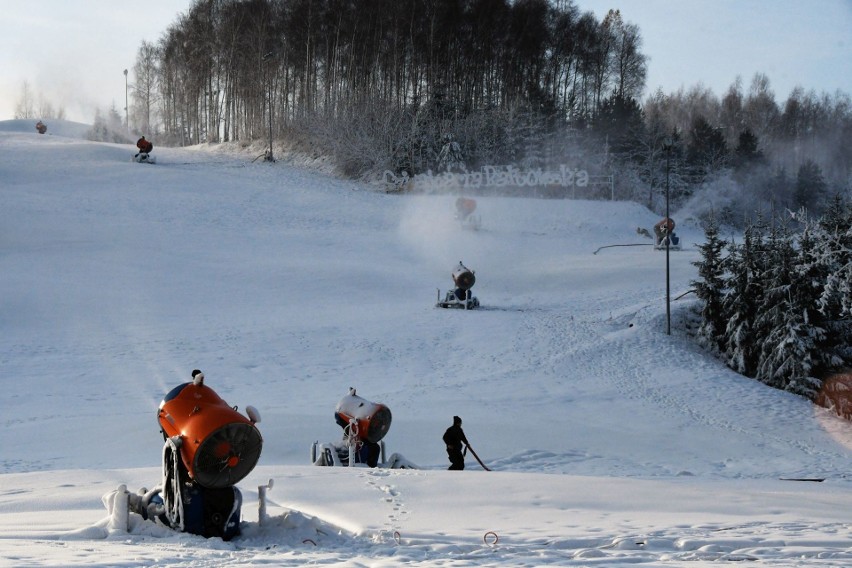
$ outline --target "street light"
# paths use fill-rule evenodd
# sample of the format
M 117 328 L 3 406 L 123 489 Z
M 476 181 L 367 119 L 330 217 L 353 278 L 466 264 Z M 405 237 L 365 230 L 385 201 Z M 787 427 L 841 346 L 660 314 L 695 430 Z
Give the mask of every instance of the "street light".
M 667 335 L 671 335 L 671 306 L 670 267 L 670 244 L 671 238 L 669 210 L 669 183 L 670 161 L 670 156 L 672 148 L 672 138 L 666 137 L 663 144 L 663 148 L 666 153 L 666 178 L 665 207 L 666 249 L 666 325 L 666 331 Z
M 123 73 L 125 77 L 125 108 L 124 106 L 125 114 L 125 125 L 126 129 L 129 129 L 128 112 L 128 69 L 124 69 Z
M 264 158 L 265 161 L 274 162 L 272 129 L 273 99 L 271 75 L 269 69 L 269 64 L 267 63 L 266 71 L 268 86 L 268 97 L 269 101 L 268 103 L 269 125 L 269 147 Z M 271 51 L 262 56 L 262 61 L 266 62 L 272 59 L 275 54 Z

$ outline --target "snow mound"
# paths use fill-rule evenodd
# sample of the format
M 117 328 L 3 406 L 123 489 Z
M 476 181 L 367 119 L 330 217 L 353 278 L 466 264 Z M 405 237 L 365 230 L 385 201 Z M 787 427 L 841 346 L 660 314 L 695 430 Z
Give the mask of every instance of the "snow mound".
M 39 119 L 14 119 L 10 120 L 0 121 L 0 132 L 30 133 L 35 136 L 59 136 L 70 138 L 82 139 L 86 139 L 88 133 L 92 127 L 91 125 L 77 122 L 57 119 L 43 120 L 47 127 L 47 132 L 43 135 L 38 134 L 34 127 Z

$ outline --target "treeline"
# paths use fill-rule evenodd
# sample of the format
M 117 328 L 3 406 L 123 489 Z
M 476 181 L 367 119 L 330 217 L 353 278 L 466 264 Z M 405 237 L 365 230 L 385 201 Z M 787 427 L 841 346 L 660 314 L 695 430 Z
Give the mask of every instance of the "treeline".
M 613 175 L 615 198 L 639 201 L 660 212 L 666 192 L 674 208 L 685 207 L 700 217 L 714 214 L 724 222 L 741 226 L 752 212 L 770 203 L 777 209 L 806 207 L 818 214 L 830 203 L 832 194 L 848 191 L 852 174 L 852 101 L 847 93 L 819 94 L 799 87 L 779 105 L 766 75 L 756 74 L 747 89 L 738 77 L 721 98 L 701 85 L 669 94 L 659 91 L 641 101 L 648 66 L 639 29 L 613 9 L 600 21 L 570 0 L 197 0 L 155 43 L 142 43 L 134 69 L 132 122 L 138 132 L 156 136 L 162 144 L 186 145 L 207 142 L 272 143 L 331 158 L 346 176 L 361 177 L 383 173 L 441 171 L 440 151 L 449 144 L 459 148 L 466 168 L 510 164 L 520 167 L 555 167 L 565 163 L 596 174 Z
M 852 368 L 852 205 L 836 196 L 818 220 L 799 219 L 800 226 L 794 231 L 786 222 L 775 222 L 769 226 L 759 219 L 746 228 L 742 243 L 720 239 L 718 224 L 712 219 L 705 228 L 706 242 L 700 246 L 701 260 L 697 262 L 699 279 L 693 283 L 701 304 L 701 322 L 697 330 L 699 342 L 720 356 L 734 370 L 773 387 L 815 399 L 827 374 Z
M 518 0 L 198 0 L 165 33 L 158 44 L 143 43 L 135 65 L 134 116 L 137 127 L 178 144 L 265 139 L 271 134 L 276 139 L 301 139 L 338 158 L 352 175 L 378 168 L 407 169 L 413 173 L 435 166 L 444 135 L 453 133 L 473 163 L 521 158 L 534 138 L 563 129 L 571 122 L 588 121 L 612 94 L 631 99 L 641 96 L 647 67 L 637 26 L 624 22 L 619 12 L 611 11 L 601 22 L 569 1 Z

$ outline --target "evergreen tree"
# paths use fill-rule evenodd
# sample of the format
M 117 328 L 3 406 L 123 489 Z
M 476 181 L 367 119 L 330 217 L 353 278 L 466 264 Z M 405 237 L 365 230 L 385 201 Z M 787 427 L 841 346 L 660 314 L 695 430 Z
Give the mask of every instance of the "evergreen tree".
M 728 159 L 728 152 L 725 139 L 721 129 L 713 127 L 703 116 L 699 116 L 693 123 L 690 133 L 686 157 L 687 163 L 695 183 L 701 183 L 710 175 L 727 165 Z
M 769 262 L 765 274 L 765 292 L 756 322 L 758 336 L 763 335 L 760 345 L 760 357 L 756 377 L 761 382 L 778 389 L 791 391 L 812 399 L 819 390 L 820 382 L 814 375 L 820 356 L 818 345 L 824 337 L 824 330 L 814 325 L 809 316 L 813 315 L 815 297 L 799 278 L 804 275 L 801 270 L 791 234 L 786 226 L 773 228 L 768 239 L 768 251 Z
M 466 171 L 463 155 L 460 144 L 456 142 L 452 134 L 446 134 L 444 137 L 444 144 L 438 158 L 438 165 L 439 169 L 448 172 L 461 172 Z
M 805 344 L 812 343 L 812 352 L 811 361 L 813 370 L 809 376 L 802 374 L 791 381 L 787 389 L 812 399 L 814 399 L 823 383 L 819 378 L 828 370 L 837 367 L 843 363 L 837 356 L 837 347 L 834 336 L 829 331 L 829 323 L 819 308 L 820 300 L 826 281 L 826 268 L 821 259 L 820 242 L 814 238 L 815 230 L 814 225 L 808 220 L 799 238 L 794 273 L 794 284 L 792 302 L 801 312 L 806 328 L 802 330 L 808 333 L 804 337 Z
M 765 240 L 766 228 L 762 217 L 758 216 L 756 220 L 745 229 L 743 245 L 738 247 L 733 244 L 724 264 L 728 277 L 725 287 L 726 291 L 723 303 L 723 309 L 727 319 L 724 348 L 724 355 L 729 366 L 744 375 L 754 377 L 759 360 L 759 329 L 756 323 L 758 308 L 764 297 L 764 283 L 762 279 L 766 259 Z
M 701 260 L 693 264 L 698 267 L 699 280 L 692 282 L 697 296 L 702 303 L 701 314 L 702 322 L 699 327 L 697 334 L 699 343 L 713 352 L 720 353 L 724 344 L 724 335 L 726 320 L 723 303 L 725 288 L 725 273 L 724 260 L 722 254 L 726 244 L 719 236 L 719 227 L 715 217 L 711 217 L 705 228 L 705 243 L 698 246 L 701 256 Z
M 796 208 L 803 207 L 811 211 L 817 211 L 821 209 L 824 203 L 827 193 L 828 186 L 823 177 L 820 167 L 813 160 L 807 160 L 799 168 L 793 197 Z
M 840 196 L 836 196 L 821 219 L 815 232 L 819 246 L 815 256 L 825 283 L 818 301 L 819 310 L 825 321 L 834 354 L 846 361 L 847 365 L 852 363 L 852 309 L 852 204 L 846 203 Z
M 734 151 L 733 164 L 732 164 L 737 171 L 747 169 L 753 165 L 762 164 L 766 162 L 765 157 L 759 146 L 758 138 L 750 129 L 746 128 L 739 136 L 737 145 Z
M 794 185 L 786 170 L 783 166 L 776 169 L 772 175 L 761 184 L 760 196 L 763 201 L 777 204 L 794 210 L 799 208 L 794 205 L 792 195 L 794 189 Z
M 600 140 L 607 143 L 612 153 L 629 158 L 639 150 L 639 142 L 643 135 L 645 127 L 643 112 L 636 100 L 618 95 L 614 95 L 604 100 L 593 122 L 593 130 Z

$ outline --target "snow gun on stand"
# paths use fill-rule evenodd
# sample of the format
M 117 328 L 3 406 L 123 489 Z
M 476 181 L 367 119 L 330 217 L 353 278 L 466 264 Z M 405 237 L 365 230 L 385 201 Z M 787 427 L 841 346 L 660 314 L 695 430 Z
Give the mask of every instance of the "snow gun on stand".
M 150 491 L 144 490 L 126 496 L 129 511 L 178 531 L 228 540 L 239 534 L 242 495 L 235 485 L 252 471 L 260 458 L 262 438 L 255 424 L 260 421 L 257 411 L 251 406 L 246 408 L 248 417 L 244 416 L 218 396 L 216 392 L 204 384 L 204 375 L 196 369 L 192 382 L 181 384 L 168 393 L 159 406 L 157 417 L 165 441 L 162 456 L 162 483 Z M 119 509 L 121 505 L 113 502 L 111 509 Z
M 321 444 L 314 442 L 311 449 L 311 462 L 316 466 L 383 467 L 395 469 L 418 469 L 418 467 L 398 454 L 392 454 L 389 460 L 385 460 L 385 444 L 383 440 L 391 425 L 392 417 L 390 409 L 382 404 L 371 402 L 357 395 L 355 388 L 350 388 L 349 393 L 338 402 L 334 415 L 336 423 L 343 428 L 343 440 L 339 443 L 329 443 Z
M 456 286 L 454 290 L 447 291 L 443 301 L 441 298 L 441 292 L 438 288 L 438 301 L 435 307 L 464 309 L 466 310 L 478 307 L 480 304 L 478 299 L 472 295 L 471 289 L 475 283 L 476 279 L 473 271 L 469 269 L 460 261 L 458 265 L 452 274 L 453 281 Z
M 655 243 L 654 248 L 657 250 L 665 250 L 668 244 L 669 250 L 680 250 L 680 239 L 674 234 L 675 223 L 673 219 L 669 218 L 665 218 L 654 225 Z
M 456 218 L 460 223 L 462 228 L 465 229 L 478 230 L 481 226 L 481 216 L 473 215 L 473 212 L 476 210 L 477 204 L 476 200 L 470 198 L 460 197 L 455 201 L 456 211 Z

